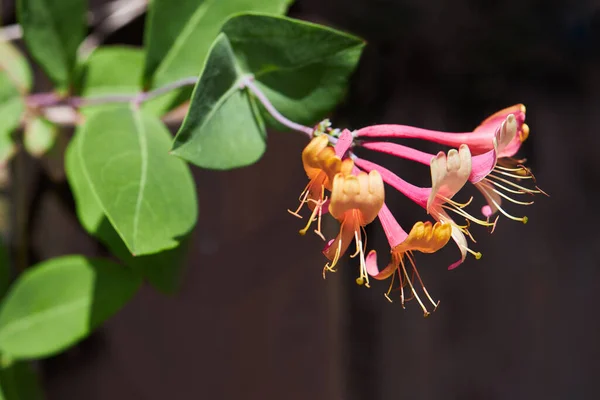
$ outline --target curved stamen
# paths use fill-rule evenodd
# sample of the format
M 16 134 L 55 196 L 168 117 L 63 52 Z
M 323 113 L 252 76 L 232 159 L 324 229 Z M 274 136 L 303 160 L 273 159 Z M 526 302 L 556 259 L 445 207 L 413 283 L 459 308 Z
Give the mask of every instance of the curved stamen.
M 520 217 L 516 217 L 506 212 L 494 199 L 490 198 L 490 200 L 503 215 L 512 220 L 521 222 L 525 224 L 529 221 L 527 216 Z
M 425 306 L 424 306 L 413 285 L 411 281 L 411 279 L 408 275 L 404 264 L 404 259 L 400 259 L 400 264 L 412 293 L 413 295 L 417 300 L 423 310 L 424 314 L 424 317 L 428 317 L 430 314 L 427 310 Z
M 543 193 L 542 192 L 536 185 L 536 190 L 530 189 L 523 186 L 519 185 L 504 178 L 500 177 L 497 176 L 491 173 L 487 176 L 487 178 L 491 178 L 497 180 L 498 180 L 508 185 L 519 189 L 526 193 L 533 194 Z
M 495 193 L 496 193 L 503 198 L 515 204 L 524 205 L 530 205 L 534 204 L 534 201 L 526 202 L 518 201 L 514 199 L 511 198 L 505 194 L 495 189 L 490 189 Z
M 519 195 L 530 194 L 535 194 L 530 192 L 526 192 L 522 190 L 516 190 L 508 188 L 505 186 L 499 183 L 492 180 L 487 179 L 489 178 L 484 178 L 484 180 L 482 180 L 482 184 L 484 182 L 488 184 L 489 184 L 490 189 L 492 189 L 491 185 L 496 186 L 502 189 L 507 192 Z
M 415 274 L 418 279 L 425 294 L 434 307 L 433 311 L 435 311 L 439 305 L 439 301 L 436 303 L 432 298 L 428 292 L 421 278 L 413 258 L 411 252 L 408 252 L 406 255 L 412 266 Z

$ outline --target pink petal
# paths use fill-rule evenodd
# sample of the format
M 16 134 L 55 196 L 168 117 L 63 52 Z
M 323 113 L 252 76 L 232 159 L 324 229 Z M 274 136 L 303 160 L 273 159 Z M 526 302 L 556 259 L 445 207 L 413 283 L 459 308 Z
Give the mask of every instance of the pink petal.
M 398 222 L 389 209 L 385 203 L 379 212 L 378 216 L 391 248 L 395 247 L 404 241 L 408 236 L 408 235 L 403 229 Z
M 472 183 L 477 183 L 483 179 L 493 170 L 496 165 L 497 159 L 496 155 L 496 151 L 493 149 L 486 153 L 482 154 L 472 157 L 472 170 L 470 175 L 468 179 Z
M 423 188 L 415 186 L 402 179 L 392 172 L 383 167 L 369 161 L 356 157 L 354 159 L 355 165 L 369 172 L 373 170 L 377 170 L 381 174 L 383 181 L 396 189 L 416 203 L 426 209 L 427 199 L 431 190 L 430 188 Z
M 388 278 L 396 271 L 396 267 L 389 263 L 384 269 L 380 271 L 377 264 L 377 255 L 375 250 L 371 250 L 367 256 L 365 262 L 366 260 L 366 270 L 369 275 L 375 279 L 379 280 L 383 280 Z
M 386 142 L 364 142 L 360 146 L 368 149 L 388 154 L 421 163 L 429 166 L 431 160 L 434 156 L 434 155 L 414 149 L 410 147 L 394 143 Z
M 340 135 L 337 142 L 334 147 L 336 156 L 342 158 L 351 146 L 353 142 L 353 135 L 348 129 L 344 129 Z

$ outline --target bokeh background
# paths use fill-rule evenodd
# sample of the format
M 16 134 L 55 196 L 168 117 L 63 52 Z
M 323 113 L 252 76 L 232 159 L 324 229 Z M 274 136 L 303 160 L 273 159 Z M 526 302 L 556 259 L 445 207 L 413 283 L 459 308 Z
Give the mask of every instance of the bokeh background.
M 432 317 L 424 319 L 416 302 L 408 303 L 406 310 L 382 297 L 387 283 L 375 283 L 370 291 L 355 285 L 356 265 L 349 261 L 323 281 L 320 239 L 296 234 L 302 222 L 287 214 L 306 182 L 299 155 L 307 139 L 294 133 L 270 132 L 268 154 L 253 167 L 226 172 L 195 170 L 201 213 L 178 294 L 166 297 L 147 286 L 98 332 L 74 348 L 39 365 L 49 400 L 111 399 L 400 399 L 600 399 L 600 323 L 597 319 L 600 291 L 600 214 L 597 210 L 600 192 L 600 2 L 591 0 L 297 0 L 289 15 L 335 27 L 364 37 L 368 44 L 345 101 L 331 117 L 336 126 L 354 129 L 378 123 L 399 123 L 449 131 L 469 131 L 492 112 L 519 102 L 526 104 L 531 135 L 520 152 L 550 198 L 538 197 L 533 207 L 508 207 L 516 215 L 528 214 L 528 225 L 503 219 L 492 236 L 484 229 L 474 229 L 483 259 L 470 259 L 454 272 L 445 268 L 458 254 L 453 245 L 432 256 L 417 255 L 417 261 L 430 293 L 442 303 Z M 78 226 L 67 184 L 51 179 L 41 164 L 29 159 L 23 184 L 28 186 L 27 199 L 37 211 L 30 222 L 32 261 L 77 252 L 96 256 L 104 251 Z M 364 153 L 415 184 L 428 184 L 428 169 L 380 155 Z M 426 215 L 416 206 L 388 190 L 390 207 L 406 229 Z M 143 15 L 108 37 L 106 43 L 142 44 L 143 20 Z M 384 252 L 386 240 L 377 222 L 369 230 L 369 243 Z M 4 23 L 14 22 L 14 0 L 2 1 Z M 37 76 L 38 90 L 47 89 L 42 75 Z M 441 147 L 427 145 L 419 147 L 434 152 Z

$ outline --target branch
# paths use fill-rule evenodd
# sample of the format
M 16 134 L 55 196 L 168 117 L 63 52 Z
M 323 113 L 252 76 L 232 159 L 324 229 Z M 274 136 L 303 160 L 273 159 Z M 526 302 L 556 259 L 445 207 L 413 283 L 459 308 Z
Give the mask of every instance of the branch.
M 283 125 L 289 128 L 306 134 L 311 138 L 313 134 L 313 129 L 309 127 L 296 123 L 288 119 L 281 114 L 276 109 L 260 89 L 252 82 L 254 78 L 251 75 L 246 77 L 242 78 L 242 88 L 248 88 L 261 103 L 273 118 Z

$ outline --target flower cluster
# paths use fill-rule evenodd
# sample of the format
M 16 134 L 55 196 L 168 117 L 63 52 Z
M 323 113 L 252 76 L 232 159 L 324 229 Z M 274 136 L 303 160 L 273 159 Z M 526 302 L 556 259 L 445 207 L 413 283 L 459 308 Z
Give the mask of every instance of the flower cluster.
M 378 125 L 366 127 L 353 132 L 332 130 L 327 121 L 315 127 L 312 140 L 302 152 L 302 160 L 309 182 L 300 197 L 300 206 L 292 214 L 301 218 L 300 213 L 305 205 L 312 211 L 307 223 L 300 233 L 304 235 L 315 221 L 317 226 L 314 232 L 327 242 L 323 252 L 329 261 L 323 269 L 323 275 L 334 271 L 339 260 L 354 241 L 357 249 L 351 257 L 359 256 L 360 272 L 356 283 L 369 287 L 369 278 L 380 280 L 391 278 L 390 288 L 385 295 L 390 302 L 396 276 L 402 307 L 406 301 L 415 298 L 426 316 L 430 314 L 425 302 L 431 302 L 434 310 L 438 305 L 427 292 L 415 263 L 413 252 L 432 253 L 438 251 L 452 239 L 460 250 L 460 258 L 447 268 L 452 269 L 463 263 L 470 252 L 478 260 L 482 254 L 471 249 L 467 239 L 476 242 L 469 228 L 472 223 L 488 227 L 493 231 L 501 214 L 509 219 L 526 223 L 528 218 L 515 216 L 503 208 L 503 200 L 519 205 L 529 205 L 533 203 L 529 198 L 524 201 L 521 197 L 545 193 L 536 186 L 533 174 L 524 165 L 524 161 L 513 158 L 529 134 L 529 128 L 525 123 L 525 107 L 519 104 L 500 111 L 486 119 L 473 132 L 459 133 L 439 132 L 401 125 Z M 431 174 L 431 187 L 419 187 L 409 183 L 390 170 L 356 155 L 354 148 L 362 148 L 389 154 L 429 166 Z M 402 228 L 385 203 L 385 184 L 389 185 L 425 209 L 436 223 L 417 221 L 408 233 Z M 390 246 L 390 261 L 382 270 L 378 267 L 376 250 L 366 251 L 366 235 L 364 227 L 376 219 L 380 221 Z M 482 219 L 466 210 L 472 199 L 464 204 L 452 199 L 468 182 L 472 183 L 482 194 L 487 204 L 481 209 Z M 390 141 L 390 139 L 418 139 L 430 141 L 451 147 L 446 153 L 430 154 Z M 327 212 L 340 223 L 339 235 L 327 241 L 321 230 L 321 218 Z M 422 300 L 416 287 L 417 282 L 426 299 Z M 449 214 L 456 214 L 463 222 L 454 220 Z

